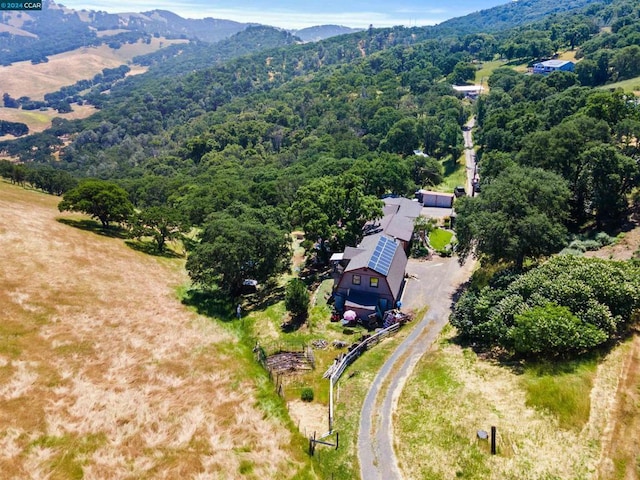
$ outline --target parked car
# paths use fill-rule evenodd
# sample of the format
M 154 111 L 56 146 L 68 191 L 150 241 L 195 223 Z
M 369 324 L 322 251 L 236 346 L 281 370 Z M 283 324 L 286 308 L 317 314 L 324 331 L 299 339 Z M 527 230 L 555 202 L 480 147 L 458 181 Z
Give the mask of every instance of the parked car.
M 246 279 L 243 281 L 242 292 L 244 294 L 249 294 L 256 293 L 258 288 L 258 283 L 256 280 L 250 279 Z
M 466 191 L 464 187 L 462 186 L 456 186 L 454 189 L 454 193 L 455 197 L 459 197 L 464 196 L 466 195 Z

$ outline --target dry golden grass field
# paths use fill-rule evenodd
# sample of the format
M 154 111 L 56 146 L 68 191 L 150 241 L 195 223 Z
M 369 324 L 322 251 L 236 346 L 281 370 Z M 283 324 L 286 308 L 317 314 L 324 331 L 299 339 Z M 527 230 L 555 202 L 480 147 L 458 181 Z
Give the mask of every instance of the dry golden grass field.
M 221 326 L 185 308 L 177 298 L 176 289 L 187 281 L 182 260 L 152 257 L 128 248 L 121 239 L 103 236 L 59 222 L 56 206 L 60 199 L 0 182 L 0 479 L 162 479 L 290 478 L 308 465 L 294 436 L 278 415 L 258 401 L 259 384 L 245 371 L 257 368 L 246 355 L 237 355 L 240 348 L 235 337 Z M 83 218 L 65 213 L 64 218 Z
M 445 340 L 421 360 L 417 373 L 408 383 L 398 408 L 396 438 L 399 461 L 405 479 L 447 479 L 451 478 L 535 480 L 544 479 L 637 479 L 637 432 L 631 439 L 632 462 L 628 466 L 632 476 L 613 474 L 615 457 L 627 442 L 611 430 L 617 423 L 618 388 L 634 342 L 628 342 L 615 350 L 590 374 L 585 375 L 580 381 L 592 382 L 584 401 L 588 421 L 572 425 L 561 425 L 555 416 L 530 404 L 520 375 L 502 366 L 477 358 L 476 354 Z M 498 455 L 490 456 L 488 442 L 477 441 L 476 434 L 481 429 L 489 432 L 491 426 L 496 426 L 498 435 Z M 634 387 L 637 398 L 638 379 L 636 374 Z M 574 383 L 575 377 L 569 375 L 566 381 Z M 634 406 L 637 427 L 637 401 Z M 451 338 L 451 330 L 444 338 Z
M 92 78 L 106 68 L 114 68 L 128 63 L 136 56 L 152 52 L 175 43 L 183 43 L 187 40 L 169 40 L 162 38 L 153 38 L 149 44 L 140 41 L 134 44 L 125 44 L 117 50 L 104 45 L 97 47 L 82 48 L 48 57 L 50 62 L 32 65 L 30 61 L 17 62 L 9 66 L 0 66 L 0 95 L 8 92 L 13 98 L 27 96 L 34 100 L 43 100 L 44 94 L 56 91 L 62 87 L 71 85 L 79 80 Z M 141 73 L 141 69 L 137 69 L 136 73 Z
M 62 118 L 70 120 L 87 118 L 98 110 L 91 105 L 82 105 L 72 104 L 73 111 L 71 112 L 62 114 L 53 109 L 47 109 L 47 111 L 14 109 L 10 108 L 0 107 L 0 119 L 7 121 L 25 123 L 29 128 L 29 133 L 35 133 L 43 131 L 51 126 L 53 118 Z M 4 136 L 0 136 L 0 140 L 10 140 L 16 138 L 10 134 Z

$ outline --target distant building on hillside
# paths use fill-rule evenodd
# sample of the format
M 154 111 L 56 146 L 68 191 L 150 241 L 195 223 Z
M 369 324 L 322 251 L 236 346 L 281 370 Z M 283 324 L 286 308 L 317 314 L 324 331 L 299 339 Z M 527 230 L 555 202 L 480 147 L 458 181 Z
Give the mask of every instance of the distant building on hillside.
M 533 65 L 533 73 L 536 74 L 544 74 L 544 75 L 552 73 L 556 71 L 564 71 L 573 72 L 575 67 L 574 63 L 570 61 L 558 60 L 549 60 L 547 61 L 540 62 Z
M 471 98 L 476 98 L 485 91 L 483 85 L 452 85 L 452 87 L 456 92 L 463 93 L 466 97 Z

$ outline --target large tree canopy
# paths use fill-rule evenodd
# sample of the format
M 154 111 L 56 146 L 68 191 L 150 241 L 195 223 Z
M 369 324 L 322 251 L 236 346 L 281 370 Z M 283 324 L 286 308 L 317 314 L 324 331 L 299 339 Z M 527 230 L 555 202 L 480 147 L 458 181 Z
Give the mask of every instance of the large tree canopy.
M 322 247 L 327 240 L 331 249 L 338 250 L 348 245 L 355 245 L 362 234 L 362 227 L 367 220 L 382 217 L 382 202 L 374 196 L 365 194 L 363 186 L 363 180 L 351 174 L 333 178 L 325 177 L 312 182 L 308 185 L 299 189 L 296 200 L 292 206 L 292 216 L 295 223 L 303 228 L 308 239 L 316 240 L 320 238 Z
M 188 230 L 188 223 L 182 214 L 177 210 L 173 208 L 165 206 L 150 207 L 134 214 L 130 220 L 131 228 L 131 235 L 136 238 L 145 237 L 145 236 L 152 237 L 159 252 L 163 252 L 167 241 L 180 238 L 184 232 Z
M 640 310 L 640 271 L 637 265 L 630 262 L 618 262 L 569 256 L 555 256 L 546 263 L 523 274 L 516 274 L 512 271 L 504 271 L 496 275 L 487 286 L 479 290 L 469 289 L 459 300 L 450 321 L 458 330 L 461 337 L 488 347 L 498 346 L 528 356 L 546 357 L 553 356 L 568 356 L 583 353 L 618 337 L 628 326 L 637 321 Z
M 563 223 L 567 217 L 567 204 L 569 197 L 569 191 L 564 180 L 556 174 L 537 168 L 532 169 L 513 165 L 500 174 L 489 184 L 484 187 L 481 195 L 473 198 L 461 198 L 457 207 L 456 229 L 458 240 L 458 253 L 462 262 L 472 253 L 483 256 L 494 262 L 502 261 L 513 262 L 521 269 L 525 258 L 534 258 L 553 253 L 561 249 L 566 240 L 566 229 Z
M 206 224 L 200 238 L 200 243 L 189 255 L 186 266 L 192 281 L 204 287 L 217 286 L 232 294 L 240 293 L 244 279 L 252 279 L 262 282 L 288 269 L 290 258 L 290 237 L 288 233 L 270 222 L 266 222 L 248 213 L 233 216 L 227 212 L 213 216 Z
M 92 179 L 84 181 L 74 188 L 66 192 L 58 206 L 60 211 L 77 211 L 85 213 L 99 220 L 105 228 L 111 222 L 124 222 L 133 212 L 133 206 L 126 191 L 114 183 L 106 181 Z

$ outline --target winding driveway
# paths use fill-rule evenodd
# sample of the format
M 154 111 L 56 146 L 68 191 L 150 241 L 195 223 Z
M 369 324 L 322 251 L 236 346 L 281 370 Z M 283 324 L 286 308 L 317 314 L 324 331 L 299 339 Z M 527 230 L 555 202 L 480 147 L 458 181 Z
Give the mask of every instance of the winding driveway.
M 475 263 L 469 259 L 462 268 L 455 258 L 441 258 L 427 262 L 410 260 L 407 271 L 410 277 L 405 295 L 412 304 L 429 305 L 429 310 L 425 316 L 385 363 L 375 378 L 365 399 L 361 413 L 358 438 L 358 455 L 362 480 L 393 480 L 402 478 L 394 451 L 393 434 L 393 415 L 406 381 L 412 373 L 418 361 L 429 349 L 448 320 L 452 301 L 452 295 L 460 284 L 468 279 Z M 468 186 L 474 173 L 474 160 L 471 149 L 466 151 Z M 472 146 L 470 131 L 464 131 L 465 145 L 468 149 Z M 472 120 L 468 125 L 473 126 Z M 472 193 L 470 187 L 467 192 Z
M 461 268 L 455 258 L 445 258 L 428 262 L 411 262 L 409 269 L 410 275 L 416 275 L 411 270 L 418 269 L 423 273 L 409 282 L 420 282 L 415 285 L 408 285 L 409 290 L 418 287 L 425 304 L 429 304 L 429 310 L 425 316 L 385 363 L 375 378 L 365 399 L 361 413 L 358 440 L 358 453 L 362 480 L 384 480 L 401 479 L 393 446 L 393 413 L 396 408 L 399 396 L 407 379 L 411 374 L 417 362 L 428 350 L 448 320 L 452 300 L 451 296 L 459 285 L 468 279 L 473 267 L 473 262 L 469 261 Z

